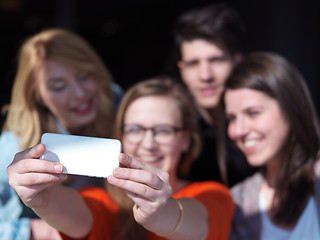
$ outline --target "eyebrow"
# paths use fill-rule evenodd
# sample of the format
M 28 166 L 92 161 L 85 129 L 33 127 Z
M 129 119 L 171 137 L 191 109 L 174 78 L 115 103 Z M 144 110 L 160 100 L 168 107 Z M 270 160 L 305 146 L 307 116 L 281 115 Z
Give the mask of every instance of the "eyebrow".
M 62 77 L 57 76 L 59 77 L 51 77 L 47 78 L 47 81 L 48 83 L 53 82 L 60 81 L 64 81 L 64 78 Z

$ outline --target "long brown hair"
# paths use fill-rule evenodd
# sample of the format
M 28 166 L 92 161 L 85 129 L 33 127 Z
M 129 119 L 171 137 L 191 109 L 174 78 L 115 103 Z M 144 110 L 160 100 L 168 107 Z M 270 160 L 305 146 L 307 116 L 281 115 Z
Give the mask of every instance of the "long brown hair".
M 176 81 L 168 77 L 159 77 L 140 82 L 132 86 L 126 93 L 122 100 L 116 117 L 115 130 L 115 138 L 121 140 L 123 135 L 122 130 L 125 114 L 128 108 L 133 101 L 139 98 L 147 96 L 164 96 L 169 98 L 178 103 L 182 118 L 182 125 L 184 126 L 185 130 L 189 132 L 191 137 L 191 143 L 188 151 L 182 155 L 178 166 L 177 175 L 184 175 L 188 172 L 191 165 L 198 155 L 201 147 L 201 141 L 196 120 L 194 106 L 190 96 L 182 85 Z M 132 212 L 133 202 L 121 192 L 119 188 L 114 187 L 110 185 L 107 185 L 108 191 L 119 204 L 121 210 L 119 220 L 121 223 L 122 229 L 119 238 L 124 240 L 128 239 L 137 240 L 145 239 L 146 232 L 140 225 L 135 222 Z
M 285 59 L 277 54 L 264 52 L 251 53 L 240 63 L 235 68 L 226 83 L 226 90 L 231 89 L 247 88 L 256 90 L 261 92 L 276 100 L 279 104 L 282 111 L 290 126 L 290 132 L 284 148 L 284 158 L 281 164 L 276 184 L 275 195 L 273 202 L 273 210 L 272 219 L 275 223 L 286 226 L 293 226 L 297 221 L 301 215 L 308 201 L 310 196 L 314 194 L 314 167 L 319 149 L 320 141 L 319 123 L 313 103 L 304 79 L 297 69 Z
M 24 149 L 39 143 L 41 134 L 45 132 L 57 132 L 57 128 L 55 118 L 49 110 L 39 103 L 38 89 L 36 81 L 37 77 L 37 72 L 47 59 L 54 60 L 74 70 L 86 71 L 94 75 L 97 81 L 99 92 L 99 111 L 96 120 L 86 128 L 81 134 L 84 135 L 102 137 L 110 137 L 112 133 L 112 125 L 114 117 L 113 108 L 113 93 L 111 87 L 112 78 L 109 72 L 97 54 L 87 42 L 79 36 L 68 31 L 60 29 L 49 29 L 41 32 L 31 37 L 24 42 L 20 50 L 19 55 L 18 68 L 13 87 L 10 104 L 6 106 L 7 112 L 7 118 L 4 126 L 4 130 L 12 131 L 21 137 L 22 143 L 20 147 Z

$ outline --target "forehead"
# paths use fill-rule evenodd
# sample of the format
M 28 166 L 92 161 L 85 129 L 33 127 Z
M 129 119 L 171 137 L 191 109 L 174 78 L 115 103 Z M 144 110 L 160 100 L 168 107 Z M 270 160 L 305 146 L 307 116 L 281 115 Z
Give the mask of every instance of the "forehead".
M 211 42 L 201 39 L 196 39 L 194 40 L 188 41 L 184 41 L 181 46 L 181 54 L 183 59 L 189 58 L 198 57 L 209 55 L 220 56 L 225 54 L 225 52 L 217 45 Z
M 48 76 L 56 76 L 68 74 L 76 72 L 75 71 L 75 70 L 68 66 L 55 60 L 50 59 L 46 59 L 40 67 L 39 70 L 39 72 Z
M 177 100 L 171 97 L 159 96 L 144 96 L 146 97 L 141 97 L 133 101 L 128 107 L 126 112 L 124 116 L 124 123 L 137 123 L 150 125 L 163 124 L 179 124 L 181 121 L 181 112 L 178 105 Z
M 245 110 L 251 107 L 264 106 L 269 106 L 273 105 L 278 106 L 278 103 L 276 99 L 272 98 L 264 93 L 260 91 L 252 89 L 246 88 L 239 88 L 241 89 L 236 89 L 232 90 L 228 89 L 225 94 L 224 100 L 225 100 L 226 111 L 227 113 Z

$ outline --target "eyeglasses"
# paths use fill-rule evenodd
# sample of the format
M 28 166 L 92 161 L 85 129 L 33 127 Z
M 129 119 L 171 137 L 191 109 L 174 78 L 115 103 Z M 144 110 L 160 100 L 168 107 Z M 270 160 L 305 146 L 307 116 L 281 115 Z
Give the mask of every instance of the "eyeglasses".
M 184 130 L 184 129 L 185 128 L 176 126 L 168 125 L 157 125 L 153 127 L 148 128 L 138 125 L 133 125 L 128 124 L 130 125 L 124 125 L 122 126 L 123 134 L 124 138 L 133 143 L 137 143 L 141 142 L 144 136 L 146 131 L 150 130 L 152 132 L 154 141 L 155 141 L 160 144 L 165 144 L 169 143 L 173 141 L 175 137 L 177 132 Z

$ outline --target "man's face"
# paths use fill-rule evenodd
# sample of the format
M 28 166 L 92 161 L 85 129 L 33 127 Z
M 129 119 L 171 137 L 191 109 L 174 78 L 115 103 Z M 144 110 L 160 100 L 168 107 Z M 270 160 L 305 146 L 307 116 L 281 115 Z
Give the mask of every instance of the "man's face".
M 178 64 L 183 82 L 185 83 L 193 96 L 198 106 L 203 109 L 214 109 L 217 105 L 224 88 L 225 82 L 233 67 L 233 59 L 220 48 L 216 45 L 203 39 L 195 39 L 195 40 L 183 42 L 181 46 L 181 60 Z

